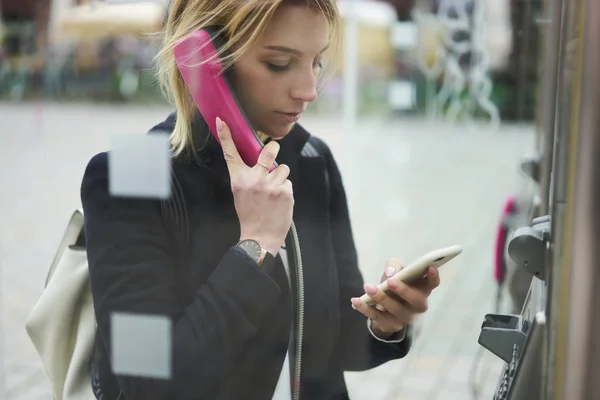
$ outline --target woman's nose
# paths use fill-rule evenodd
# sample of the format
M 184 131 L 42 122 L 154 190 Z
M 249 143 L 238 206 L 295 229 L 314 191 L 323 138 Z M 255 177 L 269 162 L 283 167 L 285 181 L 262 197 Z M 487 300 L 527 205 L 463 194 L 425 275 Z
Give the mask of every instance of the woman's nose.
M 313 69 L 308 73 L 304 73 L 303 76 L 298 79 L 292 91 L 292 97 L 295 99 L 310 103 L 316 101 L 318 96 L 316 85 L 317 81 L 317 77 Z

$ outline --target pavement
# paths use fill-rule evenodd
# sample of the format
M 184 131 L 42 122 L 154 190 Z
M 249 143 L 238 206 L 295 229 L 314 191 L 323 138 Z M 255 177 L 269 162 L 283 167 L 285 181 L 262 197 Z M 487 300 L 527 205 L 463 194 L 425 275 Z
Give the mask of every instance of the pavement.
M 453 244 L 463 245 L 464 253 L 441 269 L 442 284 L 431 296 L 428 311 L 418 320 L 419 334 L 409 355 L 369 371 L 346 374 L 352 400 L 439 400 L 492 399 L 502 362 L 479 346 L 477 340 L 483 316 L 494 311 L 496 288 L 492 271 L 495 230 L 506 195 L 527 188 L 516 170 L 520 158 L 531 152 L 533 144 L 533 125 L 506 125 L 495 132 L 484 125 L 467 126 L 407 117 L 385 118 L 361 118 L 351 132 L 344 132 L 340 117 L 306 115 L 300 122 L 329 144 L 341 167 L 345 181 L 362 271 L 367 282 L 378 283 L 386 260 L 395 257 L 407 262 L 430 250 Z M 95 153 L 108 149 L 110 135 L 117 133 L 144 133 L 170 111 L 169 107 L 96 104 L 57 104 L 32 102 L 21 104 L 0 103 L 0 271 L 2 295 L 2 348 L 5 369 L 0 369 L 0 388 L 5 385 L 5 399 L 33 400 L 50 398 L 49 386 L 44 371 L 24 329 L 25 320 L 42 290 L 47 270 L 70 213 L 80 205 L 79 186 L 85 165 Z M 471 394 L 469 376 L 475 360 L 479 360 L 475 376 L 481 392 L 478 397 Z

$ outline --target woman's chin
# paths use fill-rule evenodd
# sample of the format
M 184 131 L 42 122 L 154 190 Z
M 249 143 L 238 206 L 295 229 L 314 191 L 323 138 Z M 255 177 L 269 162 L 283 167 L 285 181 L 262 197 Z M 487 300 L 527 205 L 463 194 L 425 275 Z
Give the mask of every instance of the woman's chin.
M 280 140 L 287 136 L 292 129 L 296 123 L 292 123 L 276 130 L 271 130 L 266 134 L 273 140 Z

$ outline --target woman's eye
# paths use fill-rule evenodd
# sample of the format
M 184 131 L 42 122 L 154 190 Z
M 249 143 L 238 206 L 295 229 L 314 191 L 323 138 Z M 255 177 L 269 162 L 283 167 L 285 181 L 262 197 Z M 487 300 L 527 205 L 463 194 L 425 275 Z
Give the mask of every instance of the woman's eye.
M 321 69 L 323 68 L 323 64 L 322 61 L 318 61 L 313 64 L 313 66 L 314 68 Z
M 275 72 L 281 72 L 285 71 L 290 67 L 287 65 L 278 65 L 270 63 L 267 63 L 268 68 L 272 71 Z

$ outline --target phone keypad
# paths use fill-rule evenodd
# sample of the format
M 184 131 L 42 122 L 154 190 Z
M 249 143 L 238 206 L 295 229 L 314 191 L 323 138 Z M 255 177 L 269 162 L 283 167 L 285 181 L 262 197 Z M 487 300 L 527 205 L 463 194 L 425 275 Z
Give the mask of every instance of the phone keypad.
M 508 399 L 509 392 L 512 384 L 512 382 L 515 376 L 517 367 L 519 354 L 518 350 L 518 346 L 516 344 L 513 346 L 512 357 L 511 362 L 505 365 L 500 381 L 497 388 L 497 391 L 494 397 L 494 400 L 503 400 Z

